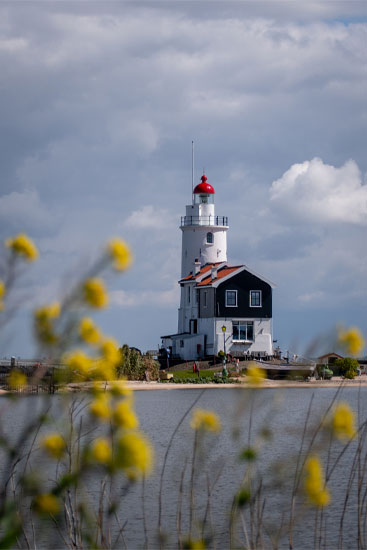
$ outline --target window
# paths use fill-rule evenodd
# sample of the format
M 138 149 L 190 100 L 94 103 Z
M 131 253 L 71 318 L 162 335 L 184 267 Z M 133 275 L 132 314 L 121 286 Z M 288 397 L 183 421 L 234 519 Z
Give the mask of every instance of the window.
M 213 233 L 209 232 L 208 231 L 206 238 L 208 244 L 213 244 L 214 240 Z
M 195 296 L 196 302 L 194 303 L 198 304 L 199 302 L 199 289 L 195 289 Z
M 232 341 L 254 341 L 254 325 L 253 321 L 232 321 Z
M 226 290 L 225 303 L 226 307 L 237 307 L 237 291 L 235 290 Z
M 262 292 L 259 290 L 251 290 L 250 293 L 250 307 L 261 307 L 262 305 Z
M 183 348 L 184 346 L 184 340 L 180 340 L 180 347 Z
M 204 291 L 203 296 L 203 307 L 207 307 L 207 291 Z

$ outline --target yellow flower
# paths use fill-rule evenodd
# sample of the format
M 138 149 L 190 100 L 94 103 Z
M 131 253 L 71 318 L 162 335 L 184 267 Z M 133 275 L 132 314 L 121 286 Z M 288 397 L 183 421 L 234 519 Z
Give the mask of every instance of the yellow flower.
M 90 306 L 96 308 L 105 308 L 108 304 L 108 295 L 106 291 L 105 285 L 103 280 L 99 278 L 89 278 L 84 282 L 83 289 L 83 298 L 86 303 Z
M 192 419 L 190 425 L 194 430 L 199 430 L 201 429 L 205 431 L 219 432 L 221 428 L 221 424 L 219 416 L 215 412 L 202 409 L 195 409 L 193 413 Z
M 24 234 L 18 234 L 16 237 L 10 238 L 6 240 L 5 245 L 9 248 L 16 254 L 24 256 L 27 261 L 33 261 L 39 257 L 39 253 L 35 245 L 31 239 Z
M 133 393 L 132 389 L 127 386 L 126 385 L 124 381 L 115 381 L 115 382 L 111 384 L 111 393 L 116 396 L 122 396 L 128 398 L 133 398 Z
M 80 375 L 84 377 L 91 375 L 92 368 L 93 366 L 93 362 L 91 358 L 86 355 L 83 351 L 78 350 L 67 354 L 64 358 L 64 362 L 67 367 L 75 374 Z
M 60 305 L 57 301 L 49 305 L 41 307 L 35 310 L 34 315 L 34 326 L 37 338 L 44 344 L 49 345 L 55 344 L 57 341 L 57 336 L 54 330 L 54 325 L 55 319 L 59 318 L 60 312 Z
M 43 515 L 46 514 L 57 515 L 60 509 L 59 501 L 55 495 L 50 493 L 45 493 L 37 496 L 34 500 L 34 504 L 37 512 Z
M 106 464 L 110 462 L 112 457 L 112 450 L 110 444 L 108 440 L 104 438 L 97 438 L 93 443 L 91 450 L 91 457 L 97 462 L 102 464 Z
M 54 433 L 56 434 L 51 434 L 47 436 L 42 440 L 41 445 L 52 457 L 57 458 L 61 458 L 65 451 L 66 445 L 64 440 L 60 434 Z
M 134 429 L 138 427 L 139 423 L 138 419 L 135 414 L 133 410 L 131 410 L 130 403 L 127 401 L 123 401 L 118 403 L 113 413 L 113 419 L 115 424 L 120 427 L 128 429 Z
M 131 265 L 132 261 L 132 255 L 129 247 L 123 240 L 119 239 L 111 239 L 108 244 L 108 252 L 114 263 L 115 269 L 121 271 L 125 270 Z
M 116 366 L 120 363 L 121 359 L 121 354 L 116 341 L 111 338 L 104 340 L 101 346 L 100 350 L 104 361 L 109 363 L 114 366 Z
M 149 473 L 151 470 L 153 462 L 153 451 L 151 446 L 145 437 L 138 432 L 127 432 L 118 439 L 116 447 L 116 465 L 123 470 L 130 479 L 135 480 L 141 475 Z
M 4 306 L 3 299 L 5 295 L 5 285 L 3 281 L 1 279 L 0 282 L 0 311 L 4 309 Z
M 250 363 L 249 367 L 247 369 L 247 373 L 248 381 L 249 383 L 257 386 L 261 386 L 263 383 L 266 374 L 264 369 L 261 369 L 256 366 L 256 363 Z
M 191 539 L 185 540 L 183 546 L 184 550 L 205 550 L 206 546 L 204 541 L 202 539 L 194 540 L 190 538 Z
M 304 485 L 306 493 L 310 503 L 318 507 L 322 507 L 327 506 L 330 502 L 330 494 L 325 485 L 324 477 L 321 462 L 318 456 L 312 455 L 306 460 L 305 467 L 306 475 Z
M 354 438 L 356 434 L 355 419 L 355 414 L 348 404 L 349 403 L 341 402 L 336 405 L 332 418 L 331 423 L 333 432 L 337 438 L 342 441 L 347 440 Z
M 96 375 L 98 379 L 109 380 L 114 380 L 117 376 L 116 371 L 116 367 L 120 364 L 121 360 L 121 354 L 119 349 L 115 340 L 111 338 L 104 340 L 101 345 L 99 350 L 101 355 L 98 359 L 96 363 Z
M 109 381 L 116 379 L 116 370 L 114 366 L 104 361 L 100 358 L 95 361 L 94 379 L 98 380 Z
M 356 327 L 352 327 L 349 329 L 340 329 L 338 335 L 338 340 L 339 344 L 343 347 L 347 354 L 355 355 L 357 356 L 361 354 L 364 346 L 364 340 L 361 331 Z
M 27 379 L 26 375 L 17 370 L 12 370 L 8 378 L 8 382 L 9 386 L 13 389 L 15 389 L 19 387 L 23 387 L 27 385 Z
M 79 327 L 79 334 L 82 339 L 86 342 L 90 344 L 98 344 L 101 339 L 101 334 L 97 327 L 91 318 L 85 317 L 81 319 Z
M 92 415 L 102 420 L 106 421 L 110 420 L 111 412 L 109 401 L 109 396 L 105 393 L 97 396 L 93 401 L 90 406 L 90 411 Z

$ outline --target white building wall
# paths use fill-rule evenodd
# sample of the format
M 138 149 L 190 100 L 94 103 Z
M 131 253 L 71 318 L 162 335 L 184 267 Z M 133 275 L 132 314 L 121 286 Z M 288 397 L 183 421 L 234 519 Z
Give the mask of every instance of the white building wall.
M 224 340 L 222 328 L 224 324 L 226 327 L 225 337 L 226 345 L 226 353 L 244 354 L 244 352 L 253 353 L 264 353 L 267 355 L 273 355 L 273 346 L 272 323 L 272 319 L 237 319 L 241 321 L 254 321 L 254 341 L 251 343 L 232 342 L 232 320 L 216 318 L 215 322 L 215 334 L 216 340 L 214 348 L 216 354 L 218 354 L 220 350 L 224 351 Z M 238 320 L 234 318 L 233 320 Z
M 187 283 L 181 287 L 181 292 L 180 307 L 178 311 L 178 333 L 190 332 L 190 319 L 197 319 L 198 315 L 198 304 L 196 300 L 196 294 L 195 283 Z M 190 287 L 190 302 L 188 299 L 188 290 Z
M 174 355 L 179 356 L 181 360 L 192 360 L 198 358 L 198 346 L 200 347 L 200 355 L 199 357 L 203 357 L 204 351 L 204 334 L 194 334 L 192 335 L 179 335 L 175 336 L 174 342 L 174 346 L 173 346 L 175 350 Z
M 212 355 L 214 350 L 215 342 L 215 318 L 198 318 L 198 332 L 206 336 L 206 355 Z

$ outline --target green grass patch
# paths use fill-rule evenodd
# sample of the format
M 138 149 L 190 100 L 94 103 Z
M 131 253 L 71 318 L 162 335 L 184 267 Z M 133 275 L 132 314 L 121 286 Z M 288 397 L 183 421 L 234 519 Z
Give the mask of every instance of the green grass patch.
M 177 380 L 181 380 L 185 379 L 198 377 L 197 373 L 193 373 L 192 370 L 184 370 L 180 371 L 174 371 L 172 374 L 174 375 L 174 379 Z M 214 373 L 210 370 L 200 370 L 200 378 L 213 378 Z

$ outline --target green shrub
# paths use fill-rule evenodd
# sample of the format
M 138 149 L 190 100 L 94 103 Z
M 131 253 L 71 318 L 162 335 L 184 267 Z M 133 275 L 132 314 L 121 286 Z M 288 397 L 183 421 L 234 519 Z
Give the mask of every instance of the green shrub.
M 349 369 L 344 375 L 345 378 L 348 379 L 354 379 L 356 375 L 356 373 L 353 369 Z
M 357 375 L 357 369 L 359 368 L 359 364 L 357 360 L 349 357 L 341 359 L 337 359 L 335 362 L 335 367 L 338 369 L 340 376 L 344 376 L 345 378 L 352 379 Z M 335 375 L 335 372 L 333 367 L 333 371 Z
M 143 356 L 135 349 L 129 348 L 129 345 L 124 345 L 120 350 L 122 358 L 121 363 L 117 369 L 118 375 L 127 377 L 130 380 L 145 380 L 147 374 L 150 380 L 157 380 L 159 376 L 159 363 L 153 360 L 152 358 Z

